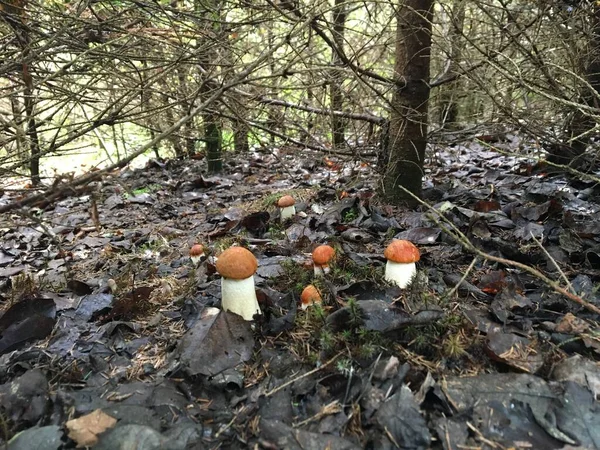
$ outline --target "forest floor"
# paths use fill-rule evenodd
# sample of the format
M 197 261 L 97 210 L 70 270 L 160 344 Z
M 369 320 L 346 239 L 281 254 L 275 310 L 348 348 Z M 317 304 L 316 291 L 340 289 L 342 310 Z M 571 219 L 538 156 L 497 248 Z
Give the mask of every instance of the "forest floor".
M 548 449 L 600 448 L 600 366 L 600 315 L 600 186 L 597 178 L 580 179 L 527 158 L 502 155 L 524 145 L 517 135 L 489 145 L 480 141 L 431 149 L 422 205 L 412 210 L 384 205 L 375 194 L 376 175 L 370 163 L 292 149 L 254 153 L 249 157 L 227 160 L 223 176 L 207 177 L 203 160 L 151 162 L 143 169 L 117 171 L 90 186 L 90 193 L 5 215 L 1 229 L 0 292 L 4 312 L 0 319 L 0 436 L 10 449 L 53 449 L 92 446 L 98 449 L 262 448 L 267 449 L 507 448 Z M 262 315 L 252 323 L 220 310 L 220 281 L 213 259 L 231 245 L 246 246 L 260 263 L 255 278 Z M 411 240 L 421 251 L 417 277 L 409 288 L 402 290 L 384 281 L 384 248 L 395 238 Z M 314 279 L 311 250 L 324 242 L 336 248 L 336 259 L 327 277 Z M 300 292 L 311 282 L 323 293 L 323 306 L 298 308 Z M 283 193 L 295 196 L 297 215 L 282 224 L 275 203 Z M 196 267 L 188 257 L 189 249 L 196 241 L 205 245 L 208 255 Z M 17 193 L 5 190 L 0 205 L 14 201 Z

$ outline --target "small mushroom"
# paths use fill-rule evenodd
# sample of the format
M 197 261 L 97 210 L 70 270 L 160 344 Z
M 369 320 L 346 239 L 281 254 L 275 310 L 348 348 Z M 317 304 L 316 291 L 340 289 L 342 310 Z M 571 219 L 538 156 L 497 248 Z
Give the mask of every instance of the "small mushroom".
M 330 269 L 329 265 L 332 261 L 335 255 L 335 251 L 334 248 L 328 245 L 320 245 L 313 251 L 312 256 L 313 261 L 314 265 L 314 276 L 322 276 L 329 273 Z
M 385 279 L 388 281 L 397 285 L 402 289 L 407 287 L 416 273 L 416 267 L 415 263 L 420 260 L 420 253 L 416 246 L 410 242 L 405 240 L 393 240 L 385 250 L 384 255 L 387 260 L 385 272 Z
M 190 248 L 189 253 L 190 258 L 193 264 L 196 266 L 198 265 L 202 257 L 205 256 L 203 246 L 200 244 L 196 243 Z
M 305 287 L 301 295 L 301 306 L 302 310 L 306 310 L 310 306 L 317 304 L 322 304 L 322 298 L 319 290 L 312 284 Z
M 279 199 L 277 204 L 280 209 L 280 220 L 283 221 L 287 219 L 292 218 L 296 213 L 295 206 L 295 201 L 293 197 L 289 195 L 285 195 Z
M 223 252 L 219 257 L 216 264 L 216 268 L 218 272 L 222 277 L 221 287 L 222 285 L 222 308 L 226 311 L 230 311 L 239 315 L 248 321 L 252 320 L 255 314 L 262 314 L 257 299 L 254 282 L 254 274 L 258 266 L 257 258 L 248 250 L 242 247 L 231 247 Z

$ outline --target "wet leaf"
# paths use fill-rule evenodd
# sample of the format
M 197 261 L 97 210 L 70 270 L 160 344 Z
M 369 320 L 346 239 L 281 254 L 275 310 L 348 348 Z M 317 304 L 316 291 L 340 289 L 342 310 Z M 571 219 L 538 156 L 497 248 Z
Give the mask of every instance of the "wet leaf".
M 415 227 L 397 234 L 394 238 L 399 239 L 407 240 L 417 245 L 421 245 L 434 244 L 438 239 L 441 234 L 441 230 L 439 228 L 423 227 Z
M 8 309 L 0 319 L 0 354 L 2 354 L 19 348 L 29 342 L 39 339 L 44 339 L 51 333 L 55 323 L 56 317 L 56 308 L 53 300 L 33 298 L 18 302 Z
M 60 426 L 52 425 L 51 426 L 37 427 L 30 428 L 21 432 L 16 435 L 8 442 L 8 450 L 57 450 L 62 447 L 63 443 L 62 440 L 63 432 Z
M 186 333 L 181 340 L 179 348 L 180 361 L 190 375 L 200 374 L 209 376 L 213 376 L 227 369 L 235 366 L 250 359 L 254 345 L 254 342 L 249 322 L 234 314 L 226 313 L 216 308 L 205 308 L 200 318 Z
M 540 350 L 536 344 L 527 338 L 508 333 L 505 333 L 498 330 L 492 330 L 488 333 L 487 340 L 487 348 L 492 358 L 519 370 L 530 373 L 535 373 L 541 368 L 544 362 L 543 356 L 540 352 Z
M 78 295 L 82 296 L 92 294 L 93 290 L 88 284 L 82 281 L 74 279 L 69 279 L 67 283 L 67 287 L 73 292 Z
M 269 226 L 270 215 L 267 211 L 262 211 L 247 215 L 241 220 L 240 224 L 253 234 L 258 235 L 266 232 Z
M 431 444 L 431 436 L 424 418 L 421 413 L 412 393 L 406 385 L 402 385 L 399 391 L 386 401 L 380 408 L 375 417 L 383 436 L 387 435 L 393 437 L 393 445 L 402 448 L 422 449 L 429 448 Z

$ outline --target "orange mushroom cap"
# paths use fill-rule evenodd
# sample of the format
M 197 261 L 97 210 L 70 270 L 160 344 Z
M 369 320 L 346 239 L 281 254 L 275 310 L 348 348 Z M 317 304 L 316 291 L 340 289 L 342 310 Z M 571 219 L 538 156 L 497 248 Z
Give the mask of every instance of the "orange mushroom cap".
M 384 255 L 387 260 L 397 263 L 413 263 L 420 260 L 420 253 L 417 247 L 409 241 L 405 240 L 393 240 L 384 251 Z
M 204 253 L 204 249 L 202 245 L 197 243 L 192 246 L 189 251 L 189 256 L 192 257 L 196 257 L 200 256 Z
M 258 266 L 258 262 L 255 256 L 248 250 L 242 247 L 230 247 L 220 255 L 216 263 L 216 268 L 220 275 L 225 278 L 236 279 L 245 279 L 250 277 L 255 273 Z
M 295 205 L 295 201 L 293 197 L 289 195 L 285 195 L 278 200 L 278 206 L 282 208 L 283 208 Z
M 305 287 L 301 295 L 301 303 L 304 308 L 313 304 L 314 303 L 322 303 L 322 298 L 319 290 L 312 284 Z
M 335 251 L 334 248 L 328 245 L 323 245 L 316 247 L 312 254 L 313 262 L 318 265 L 325 265 L 329 264 L 335 255 Z

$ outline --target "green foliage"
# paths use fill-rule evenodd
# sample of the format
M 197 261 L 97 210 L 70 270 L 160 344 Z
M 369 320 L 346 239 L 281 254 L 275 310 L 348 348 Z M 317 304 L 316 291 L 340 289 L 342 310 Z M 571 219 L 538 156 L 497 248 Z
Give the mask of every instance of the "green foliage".
M 272 239 L 281 239 L 285 238 L 285 228 L 283 228 L 279 222 L 271 222 L 268 231 Z
M 347 358 L 340 358 L 336 363 L 336 370 L 342 374 L 348 376 L 353 370 L 353 362 L 351 359 Z
M 439 356 L 455 358 L 460 356 L 465 353 L 466 343 L 466 339 L 462 331 L 464 323 L 462 316 L 456 313 L 449 313 L 437 322 L 425 325 L 420 327 L 416 326 L 412 326 L 405 328 L 403 335 L 404 339 L 412 350 L 427 356 Z
M 335 347 L 335 337 L 332 332 L 325 328 L 320 332 L 320 345 L 323 351 L 328 352 L 328 353 L 333 351 Z
M 369 281 L 378 284 L 384 283 L 383 276 L 383 271 L 378 267 L 371 265 L 359 265 L 350 259 L 348 258 L 337 258 L 331 266 L 331 271 L 328 278 L 339 284 L 347 284 L 364 281 Z M 335 251 L 339 254 L 338 250 Z
M 353 207 L 344 212 L 342 219 L 342 221 L 348 223 L 348 222 L 352 222 L 354 220 L 358 217 L 358 209 L 355 207 Z
M 350 315 L 349 323 L 348 324 L 351 329 L 358 327 L 362 322 L 362 317 L 360 308 L 355 298 L 350 297 L 347 302 L 347 307 L 349 311 Z
M 138 196 L 138 195 L 150 193 L 155 192 L 163 188 L 160 184 L 150 184 L 150 185 L 139 188 L 136 189 L 131 192 L 131 196 Z
M 277 280 L 279 289 L 283 291 L 292 289 L 300 294 L 306 286 L 312 283 L 313 274 L 312 270 L 308 270 L 300 264 L 290 259 L 287 259 L 281 262 L 282 273 Z
M 213 247 L 215 251 L 216 256 L 232 246 L 237 242 L 236 238 L 231 236 L 226 236 L 215 241 Z
M 465 348 L 464 338 L 462 333 L 457 332 L 447 336 L 443 341 L 442 350 L 442 354 L 447 357 L 452 358 L 458 358 L 466 353 Z

